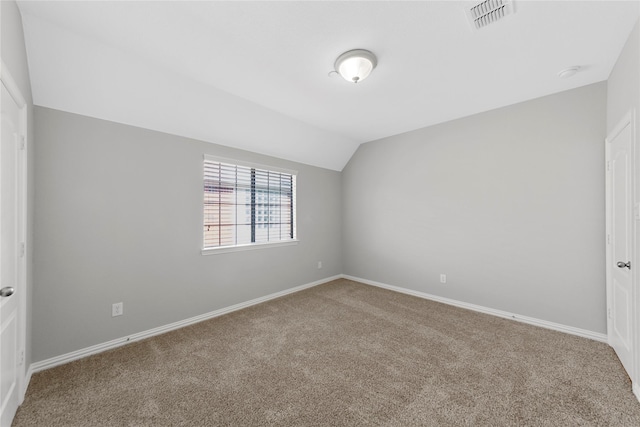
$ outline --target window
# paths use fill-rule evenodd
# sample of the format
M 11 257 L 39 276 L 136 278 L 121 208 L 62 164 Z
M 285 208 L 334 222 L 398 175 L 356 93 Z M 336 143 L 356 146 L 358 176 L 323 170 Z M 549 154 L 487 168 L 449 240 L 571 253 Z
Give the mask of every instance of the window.
M 296 173 L 292 171 L 278 170 L 250 164 L 238 164 L 234 161 L 216 158 L 205 155 L 204 164 L 204 239 L 203 252 L 222 252 L 218 249 L 231 248 L 250 248 L 267 244 L 286 243 L 294 242 L 296 238 L 295 216 L 296 202 Z

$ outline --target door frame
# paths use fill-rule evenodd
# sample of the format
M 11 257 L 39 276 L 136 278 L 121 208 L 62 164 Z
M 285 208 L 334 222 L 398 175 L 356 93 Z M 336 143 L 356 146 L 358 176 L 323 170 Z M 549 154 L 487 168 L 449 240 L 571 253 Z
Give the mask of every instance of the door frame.
M 638 184 L 640 160 L 640 153 L 636 131 L 635 110 L 631 109 L 623 117 L 608 135 L 605 140 L 605 175 L 606 215 L 606 296 L 607 300 L 606 309 L 608 343 L 611 345 L 611 338 L 612 320 L 610 315 L 612 296 L 612 283 L 613 267 L 612 248 L 611 211 L 612 195 L 610 190 L 611 180 L 609 170 L 610 160 L 610 142 L 628 126 L 630 126 L 631 136 L 631 163 L 632 175 L 631 202 L 632 210 L 631 214 L 632 222 L 631 227 L 632 239 L 630 260 L 631 264 L 631 314 L 633 331 L 631 331 L 632 365 L 629 375 L 632 381 L 632 391 L 640 402 L 640 315 L 639 311 L 640 305 L 640 274 L 636 274 L 636 269 L 640 268 L 640 239 L 638 234 L 640 230 L 640 185 Z
M 17 205 L 18 237 L 19 247 L 15 249 L 18 253 L 17 278 L 18 289 L 22 292 L 17 292 L 14 297 L 18 297 L 18 346 L 17 350 L 18 370 L 18 405 L 22 404 L 28 386 L 30 370 L 26 358 L 26 343 L 27 295 L 31 292 L 27 287 L 27 263 L 29 251 L 27 235 L 28 231 L 27 224 L 28 220 L 27 201 L 27 181 L 28 177 L 27 168 L 27 158 L 29 146 L 28 123 L 28 107 L 24 97 L 3 60 L 0 57 L 0 81 L 5 87 L 16 103 L 19 109 L 20 145 L 18 149 L 18 156 L 16 168 L 17 172 Z

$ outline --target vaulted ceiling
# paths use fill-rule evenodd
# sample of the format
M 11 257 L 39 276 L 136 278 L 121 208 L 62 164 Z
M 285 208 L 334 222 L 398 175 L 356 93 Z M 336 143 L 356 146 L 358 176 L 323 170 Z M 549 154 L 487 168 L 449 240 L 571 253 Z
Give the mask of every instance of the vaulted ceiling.
M 23 18 L 34 104 L 244 149 L 335 170 L 342 170 L 359 144 L 538 97 L 606 80 L 640 13 L 637 1 L 513 1 L 516 13 L 477 31 L 472 29 L 464 10 L 478 2 L 458 1 L 324 1 L 248 1 L 107 1 L 19 1 Z M 378 66 L 368 79 L 356 85 L 328 75 L 341 52 L 357 48 L 369 49 L 378 56 Z M 575 64 L 582 68 L 573 78 L 561 79 L 556 73 Z

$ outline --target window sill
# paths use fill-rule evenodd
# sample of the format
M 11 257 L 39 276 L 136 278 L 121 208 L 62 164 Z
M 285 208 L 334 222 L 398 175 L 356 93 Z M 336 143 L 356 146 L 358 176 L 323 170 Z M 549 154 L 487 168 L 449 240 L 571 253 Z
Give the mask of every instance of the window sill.
M 212 248 L 202 249 L 201 252 L 202 255 L 214 255 L 226 253 L 238 252 L 252 250 L 296 245 L 298 244 L 298 240 L 296 238 L 295 240 L 281 241 L 277 242 L 261 243 L 255 243 L 235 246 L 231 246 Z

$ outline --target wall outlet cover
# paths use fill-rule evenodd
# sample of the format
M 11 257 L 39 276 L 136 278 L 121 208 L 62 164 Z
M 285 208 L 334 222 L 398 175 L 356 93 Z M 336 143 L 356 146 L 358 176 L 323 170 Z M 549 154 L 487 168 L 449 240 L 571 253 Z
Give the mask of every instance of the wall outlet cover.
M 123 302 L 118 302 L 120 303 L 116 303 L 112 304 L 112 317 L 120 316 L 123 315 Z

